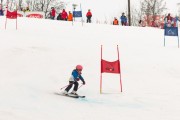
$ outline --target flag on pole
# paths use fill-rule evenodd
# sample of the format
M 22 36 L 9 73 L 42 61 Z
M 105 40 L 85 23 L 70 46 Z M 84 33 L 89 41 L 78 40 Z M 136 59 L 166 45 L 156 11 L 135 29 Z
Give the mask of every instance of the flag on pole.
M 73 25 L 73 21 L 75 21 L 75 18 L 81 18 L 82 25 L 83 27 L 83 21 L 82 14 L 81 3 L 80 6 L 80 10 L 76 11 L 75 10 L 77 5 L 74 4 L 73 8 L 74 6 L 73 10 L 74 8 L 73 14 L 73 18 L 74 18 L 72 22 L 72 26 Z
M 12 12 L 8 10 L 7 11 L 6 16 L 5 27 L 6 30 L 7 21 L 7 17 L 9 19 L 16 19 L 16 30 L 17 28 L 17 17 L 18 13 L 17 15 L 17 10 Z
M 100 93 L 102 93 L 102 73 L 113 73 L 121 75 L 120 76 L 120 89 L 122 93 L 122 86 L 121 73 L 120 67 L 119 52 L 118 44 L 117 47 L 118 60 L 111 62 L 107 61 L 102 59 L 102 44 L 101 47 L 101 66 L 100 81 Z
M 165 25 L 164 32 L 164 47 L 165 45 L 165 36 L 177 36 L 178 40 L 178 49 L 179 47 L 179 38 L 178 31 L 178 27 L 166 27 Z
M 7 10 L 6 17 L 6 18 L 13 19 L 17 19 L 17 11 L 13 11 L 13 12 Z
M 107 61 L 102 59 L 101 62 L 101 73 L 115 73 L 120 74 L 120 64 L 119 60 L 112 62 Z
M 165 33 L 164 31 L 165 36 L 178 36 L 178 27 L 165 27 Z
M 82 11 L 73 11 L 73 17 L 82 17 Z

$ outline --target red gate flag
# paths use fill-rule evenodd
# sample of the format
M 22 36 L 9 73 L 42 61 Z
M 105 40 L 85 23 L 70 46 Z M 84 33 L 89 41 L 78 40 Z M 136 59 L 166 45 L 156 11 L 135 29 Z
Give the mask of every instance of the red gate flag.
M 7 17 L 9 19 L 16 19 L 16 30 L 17 28 L 17 19 L 18 13 L 17 15 L 17 10 L 12 12 L 8 10 L 7 11 L 6 16 L 5 27 L 6 30 L 7 21 Z
M 13 19 L 17 19 L 17 11 L 13 11 L 13 12 L 7 10 L 6 17 L 6 18 Z
M 120 64 L 119 60 L 112 62 L 107 61 L 102 59 L 101 62 L 101 73 L 105 73 L 103 72 L 108 73 L 115 73 L 120 74 Z
M 119 52 L 118 44 L 117 47 L 118 60 L 111 62 L 107 61 L 102 59 L 102 44 L 101 47 L 101 67 L 100 82 L 100 93 L 102 93 L 102 73 L 113 73 L 121 75 L 120 76 L 120 88 L 122 93 L 122 86 L 121 73 L 120 67 Z

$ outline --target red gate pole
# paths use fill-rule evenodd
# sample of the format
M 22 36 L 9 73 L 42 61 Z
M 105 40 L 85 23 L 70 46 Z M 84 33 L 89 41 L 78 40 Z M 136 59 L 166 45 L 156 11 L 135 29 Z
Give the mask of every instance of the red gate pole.
M 100 62 L 101 66 L 100 71 L 101 72 L 100 75 L 100 94 L 102 94 L 102 44 L 101 46 L 101 64 Z
M 6 17 L 5 25 L 5 29 L 6 29 L 7 19 L 7 15 Z
M 119 68 L 120 74 L 119 72 L 120 76 L 120 89 L 122 93 L 122 86 L 121 73 L 120 65 L 119 54 L 119 49 L 117 44 L 117 51 L 119 64 Z
M 17 29 L 17 17 L 16 19 L 16 31 Z

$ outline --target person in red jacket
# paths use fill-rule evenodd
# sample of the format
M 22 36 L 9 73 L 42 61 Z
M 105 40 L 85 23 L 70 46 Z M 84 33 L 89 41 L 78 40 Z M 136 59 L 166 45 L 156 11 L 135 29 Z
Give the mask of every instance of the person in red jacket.
M 91 20 L 92 14 L 90 10 L 91 9 L 89 9 L 86 15 L 87 19 L 87 24 L 88 22 L 91 23 Z
M 169 19 L 172 23 L 172 19 L 173 19 L 170 14 L 170 12 L 167 17 L 167 22 Z
M 54 20 L 56 12 L 55 8 L 53 7 L 52 6 L 50 14 L 50 18 Z
M 67 13 L 64 8 L 61 15 L 62 20 L 66 20 L 67 21 L 68 14 Z

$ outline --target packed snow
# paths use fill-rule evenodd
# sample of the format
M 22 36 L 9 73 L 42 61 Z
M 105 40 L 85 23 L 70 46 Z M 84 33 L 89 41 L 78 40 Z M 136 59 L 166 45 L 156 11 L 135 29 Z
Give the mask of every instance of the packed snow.
M 5 17 L 0 17 L 0 120 L 180 120 L 180 86 L 180 48 L 178 48 L 178 41 L 177 37 L 166 37 L 166 45 L 164 48 L 164 31 L 161 29 L 145 27 L 140 27 L 118 26 L 98 24 L 88 24 L 84 23 L 83 25 L 79 22 L 75 22 L 72 26 L 72 22 L 27 18 L 18 18 L 18 30 L 15 25 L 16 21 L 8 19 L 6 31 L 5 28 Z M 84 66 L 82 75 L 87 83 L 78 90 L 78 94 L 87 96 L 85 98 L 80 98 L 76 99 L 62 96 L 55 94 L 62 92 L 60 88 L 67 85 L 72 71 L 78 63 Z M 103 73 L 103 85 L 102 94 L 100 94 L 100 73 L 101 45 L 103 45 L 103 59 L 109 61 L 113 61 L 117 60 L 117 44 L 119 47 L 119 53 L 120 57 L 123 92 L 120 92 L 119 78 L 119 74 L 113 74 Z

